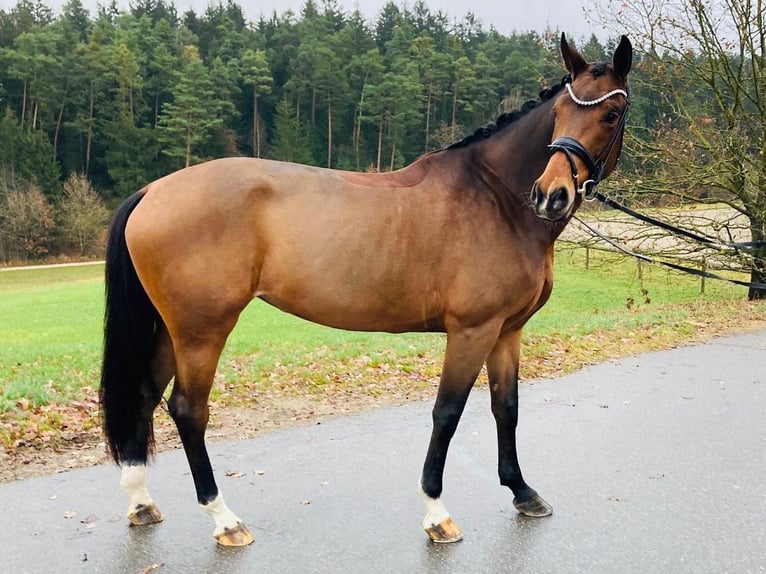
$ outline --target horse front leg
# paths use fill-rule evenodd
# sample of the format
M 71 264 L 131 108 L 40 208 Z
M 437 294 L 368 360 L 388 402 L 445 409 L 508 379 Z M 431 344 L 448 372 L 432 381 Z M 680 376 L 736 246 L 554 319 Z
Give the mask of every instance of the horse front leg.
M 462 530 L 452 520 L 441 498 L 443 486 L 443 473 L 449 444 L 455 432 L 471 389 L 480 371 L 489 350 L 497 337 L 497 330 L 490 325 L 482 328 L 448 333 L 447 344 L 438 392 L 432 413 L 433 421 L 433 429 L 420 481 L 420 492 L 425 502 L 427 513 L 423 521 L 423 528 L 434 543 L 448 543 L 460 541 L 463 536 Z
M 491 397 L 492 412 L 496 421 L 498 444 L 498 472 L 501 484 L 510 488 L 514 494 L 513 504 L 522 515 L 533 517 L 543 517 L 552 514 L 552 507 L 539 496 L 537 492 L 524 481 L 519 463 L 516 442 L 516 429 L 518 421 L 518 376 L 521 336 L 521 330 L 505 333 L 498 341 L 488 358 L 487 365 Z
M 209 416 L 208 398 L 215 374 L 215 370 L 223 344 L 218 349 L 200 348 L 191 350 L 185 349 L 177 351 L 177 372 L 176 381 L 168 404 L 170 413 L 177 427 L 188 460 L 196 491 L 198 501 L 202 510 L 212 518 L 215 524 L 214 537 L 221 546 L 245 546 L 253 542 L 254 538 L 240 519 L 229 509 L 217 487 L 205 442 L 205 432 Z

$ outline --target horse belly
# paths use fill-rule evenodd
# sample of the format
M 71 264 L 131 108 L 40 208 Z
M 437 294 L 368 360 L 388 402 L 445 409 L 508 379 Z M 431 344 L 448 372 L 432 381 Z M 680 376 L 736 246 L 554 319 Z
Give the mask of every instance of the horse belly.
M 256 296 L 282 310 L 316 323 L 336 328 L 359 331 L 407 332 L 416 331 L 443 331 L 443 298 L 437 289 L 429 288 L 415 278 L 409 281 L 391 272 L 386 279 L 369 271 L 363 266 L 346 273 L 331 265 L 297 269 L 292 270 L 282 264 L 277 272 L 265 260 Z

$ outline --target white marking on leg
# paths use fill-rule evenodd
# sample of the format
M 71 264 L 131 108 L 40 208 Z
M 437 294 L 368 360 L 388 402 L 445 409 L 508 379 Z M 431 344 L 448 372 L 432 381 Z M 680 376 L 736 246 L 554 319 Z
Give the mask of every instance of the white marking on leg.
M 129 506 L 127 514 L 129 516 L 136 513 L 139 508 L 153 505 L 154 503 L 150 495 L 146 486 L 146 465 L 124 465 L 122 471 L 120 485 L 129 497 Z
M 419 493 L 425 503 L 427 512 L 422 524 L 424 529 L 427 529 L 438 525 L 447 520 L 450 516 L 441 498 L 432 498 L 425 493 L 421 486 L 419 489 Z
M 220 492 L 217 497 L 207 504 L 200 505 L 203 511 L 212 517 L 215 523 L 214 537 L 221 534 L 227 529 L 232 529 L 243 522 L 229 509 L 224 500 Z

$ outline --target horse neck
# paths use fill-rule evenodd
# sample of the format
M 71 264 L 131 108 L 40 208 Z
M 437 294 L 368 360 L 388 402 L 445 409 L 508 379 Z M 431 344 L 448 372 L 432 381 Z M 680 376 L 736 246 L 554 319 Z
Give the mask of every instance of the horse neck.
M 503 129 L 476 146 L 475 154 L 483 163 L 499 176 L 511 193 L 515 195 L 523 194 L 525 200 L 534 182 L 544 170 L 550 155 L 548 147 L 552 139 L 554 120 L 552 107 L 553 99 L 540 104 Z
M 552 139 L 554 124 L 553 104 L 556 98 L 551 98 L 531 110 L 500 131 L 469 148 L 471 157 L 470 161 L 501 204 L 506 206 L 503 210 L 506 216 L 515 227 L 522 221 L 528 228 L 537 232 L 544 241 L 552 243 L 563 230 L 568 220 L 560 222 L 549 222 L 535 216 L 529 206 L 529 196 L 534 182 L 543 172 L 548 162 L 550 155 L 549 145 Z

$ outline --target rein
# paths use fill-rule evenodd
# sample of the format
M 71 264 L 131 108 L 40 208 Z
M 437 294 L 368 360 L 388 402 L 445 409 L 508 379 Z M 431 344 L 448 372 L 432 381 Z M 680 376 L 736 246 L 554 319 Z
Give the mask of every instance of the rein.
M 627 255 L 649 263 L 659 264 L 674 270 L 701 277 L 724 281 L 741 286 L 762 290 L 766 290 L 766 283 L 750 282 L 733 279 L 716 274 L 703 269 L 699 269 L 677 264 L 667 261 L 656 259 L 650 256 L 630 250 L 603 234 L 580 218 L 575 215 L 574 219 L 594 235 L 607 243 L 617 250 Z
M 608 197 L 597 191 L 593 196 L 593 199 L 597 199 L 609 207 L 616 209 L 641 221 L 653 225 L 677 235 L 687 238 L 717 249 L 728 249 L 739 251 L 766 246 L 766 241 L 734 242 L 725 242 L 710 236 L 686 230 L 633 210 L 622 204 Z
M 719 250 L 745 251 L 766 245 L 766 241 L 736 242 L 723 242 L 715 238 L 702 234 L 689 231 L 635 211 L 597 191 L 593 197 L 607 206 L 618 210 L 639 220 L 650 224 L 675 234 Z M 596 237 L 604 241 L 620 252 L 646 262 L 658 264 L 685 273 L 701 277 L 724 281 L 745 287 L 766 290 L 766 284 L 762 283 L 737 280 L 722 276 L 708 271 L 653 258 L 651 256 L 630 250 L 602 233 L 575 215 L 576 220 Z
M 623 95 L 626 99 L 627 104 L 621 114 L 617 125 L 609 141 L 606 146 L 595 160 L 587 149 L 575 138 L 567 136 L 558 137 L 548 146 L 554 153 L 558 151 L 564 152 L 570 164 L 577 192 L 582 194 L 586 200 L 592 200 L 594 197 L 593 193 L 598 184 L 603 180 L 607 160 L 617 142 L 623 133 L 630 104 L 630 95 L 629 90 L 615 89 L 593 100 L 582 100 L 575 95 L 571 86 L 571 82 L 567 82 L 565 86 L 572 100 L 578 105 L 584 107 L 597 105 L 616 95 Z M 585 164 L 590 177 L 580 185 L 579 180 L 579 175 L 574 158 L 575 154 Z

